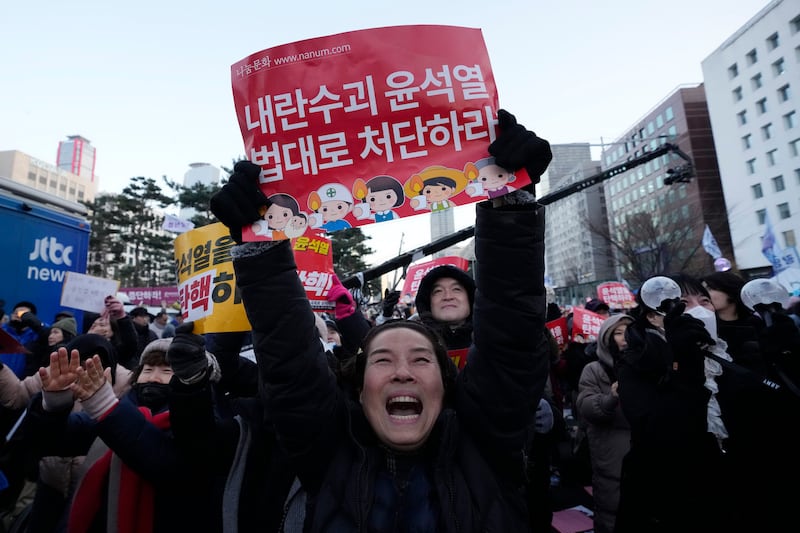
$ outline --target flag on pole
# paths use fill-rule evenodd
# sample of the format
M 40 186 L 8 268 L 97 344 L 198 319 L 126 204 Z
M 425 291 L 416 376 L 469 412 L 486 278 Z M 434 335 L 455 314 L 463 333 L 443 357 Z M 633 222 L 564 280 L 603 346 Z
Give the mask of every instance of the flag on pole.
M 194 229 L 194 224 L 190 221 L 184 220 L 170 214 L 166 214 L 164 220 L 162 227 L 164 230 L 179 233 L 183 233 L 190 230 Z
M 704 231 L 702 239 L 702 245 L 706 252 L 715 260 L 723 256 L 716 240 L 712 234 L 708 225 L 706 225 Z
M 773 228 L 768 213 L 765 216 L 765 232 L 761 239 L 762 254 L 767 258 L 774 267 L 778 267 L 780 264 L 780 259 L 781 249 L 777 243 Z

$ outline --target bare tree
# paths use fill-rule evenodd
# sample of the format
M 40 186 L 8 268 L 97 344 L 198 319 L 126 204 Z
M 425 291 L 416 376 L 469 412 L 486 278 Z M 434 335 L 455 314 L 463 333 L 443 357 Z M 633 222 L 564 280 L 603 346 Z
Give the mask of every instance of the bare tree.
M 606 243 L 617 265 L 622 278 L 637 287 L 654 275 L 676 272 L 683 272 L 698 275 L 704 272 L 707 266 L 707 258 L 697 252 L 701 250 L 701 242 L 703 227 L 703 216 L 696 210 L 689 209 L 688 216 L 681 216 L 681 210 L 672 210 L 665 212 L 658 210 L 652 212 L 643 209 L 623 216 L 619 226 L 592 224 L 586 220 L 589 231 L 598 236 Z

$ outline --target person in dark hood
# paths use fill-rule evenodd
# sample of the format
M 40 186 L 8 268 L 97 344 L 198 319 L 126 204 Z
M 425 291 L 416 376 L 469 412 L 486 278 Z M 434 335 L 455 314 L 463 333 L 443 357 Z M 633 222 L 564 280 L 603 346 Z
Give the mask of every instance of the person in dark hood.
M 29 352 L 35 353 L 46 346 L 48 329 L 46 324 L 37 317 L 37 308 L 31 301 L 20 301 L 14 305 L 9 316 L 9 321 L 2 325 L 2 329 Z M 6 365 L 22 380 L 31 369 L 28 364 L 30 358 L 24 351 L 15 353 L 0 353 L 0 365 Z
M 415 305 L 421 321 L 438 332 L 449 350 L 467 349 L 472 340 L 472 314 L 475 291 L 475 282 L 468 274 L 459 268 L 451 265 L 441 265 L 430 270 L 421 280 L 415 300 Z

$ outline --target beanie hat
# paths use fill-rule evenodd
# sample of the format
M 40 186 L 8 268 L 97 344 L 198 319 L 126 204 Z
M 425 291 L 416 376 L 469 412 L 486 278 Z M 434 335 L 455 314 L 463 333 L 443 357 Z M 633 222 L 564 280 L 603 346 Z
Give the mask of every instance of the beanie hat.
M 167 362 L 166 355 L 170 345 L 175 337 L 170 337 L 153 340 L 144 348 L 140 357 L 139 367 L 143 366 L 147 357 L 154 352 L 162 352 L 164 355 L 164 361 Z M 208 361 L 208 364 L 212 369 L 209 379 L 213 382 L 218 382 L 221 378 L 221 369 L 215 356 L 206 350 L 206 357 Z M 136 375 L 138 378 L 138 370 Z
M 70 335 L 70 337 L 75 337 L 77 334 L 77 323 L 74 317 L 66 317 L 59 320 L 52 324 L 51 328 L 59 328 L 61 331 Z
M 103 336 L 96 334 L 83 334 L 77 336 L 68 343 L 66 347 L 68 354 L 75 350 L 79 351 L 81 363 L 95 355 L 99 356 L 104 368 L 111 368 L 112 383 L 115 379 L 117 360 L 116 350 L 112 344 Z
M 338 333 L 340 333 L 338 326 L 335 321 L 329 319 L 325 319 L 324 322 L 327 328 L 329 328 L 337 332 Z
M 472 309 L 474 301 L 475 285 L 474 280 L 465 272 L 459 268 L 452 265 L 440 265 L 430 270 L 422 279 L 419 286 L 415 300 L 415 306 L 420 315 L 430 313 L 431 307 L 430 303 L 432 290 L 436 281 L 443 278 L 450 278 L 454 279 L 466 289 L 470 306 L 470 316 L 472 313 Z

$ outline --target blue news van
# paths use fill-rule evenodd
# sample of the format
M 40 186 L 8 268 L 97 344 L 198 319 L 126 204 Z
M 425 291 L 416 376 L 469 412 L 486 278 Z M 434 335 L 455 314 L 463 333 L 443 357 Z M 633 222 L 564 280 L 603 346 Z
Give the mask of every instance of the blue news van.
M 90 234 L 90 224 L 86 218 L 88 211 L 85 206 L 26 186 L 8 179 L 0 177 L 0 270 L 0 299 L 5 300 L 5 311 L 9 314 L 17 301 L 29 301 L 37 305 L 37 316 L 47 324 L 51 324 L 56 313 L 61 310 L 60 301 L 63 281 L 67 271 L 86 274 Z M 82 325 L 82 311 L 66 308 L 76 316 L 80 333 Z

